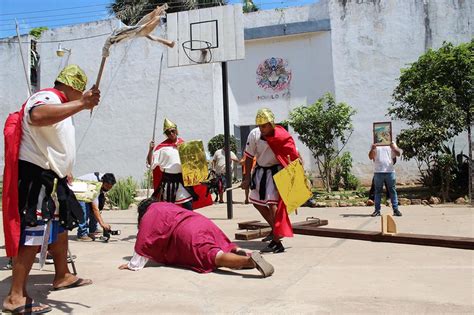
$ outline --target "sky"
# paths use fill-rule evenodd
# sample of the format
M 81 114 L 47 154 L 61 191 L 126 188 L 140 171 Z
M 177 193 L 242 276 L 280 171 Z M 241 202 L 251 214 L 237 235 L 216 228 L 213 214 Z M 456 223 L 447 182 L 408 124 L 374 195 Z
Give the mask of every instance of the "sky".
M 51 29 L 63 26 L 77 24 L 106 19 L 112 17 L 109 13 L 107 7 L 113 0 L 72 0 L 68 1 L 48 0 L 0 0 L 0 38 L 10 37 L 16 35 L 16 20 L 19 26 L 20 34 L 25 34 L 35 27 L 45 26 Z M 262 10 L 306 5 L 316 2 L 320 0 L 254 0 L 254 3 Z M 241 2 L 238 0 L 230 0 L 229 3 L 236 3 Z M 174 0 L 168 1 L 173 3 Z

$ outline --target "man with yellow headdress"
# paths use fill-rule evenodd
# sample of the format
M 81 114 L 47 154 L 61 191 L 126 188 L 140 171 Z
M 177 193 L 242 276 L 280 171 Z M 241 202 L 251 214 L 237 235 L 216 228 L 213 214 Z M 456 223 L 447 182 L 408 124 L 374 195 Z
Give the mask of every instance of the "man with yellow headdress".
M 294 236 L 287 212 L 286 207 L 279 194 L 273 179 L 273 175 L 291 162 L 299 158 L 299 155 L 292 137 L 283 127 L 275 125 L 275 120 L 274 115 L 271 110 L 265 108 L 258 110 L 256 118 L 256 123 L 258 127 L 252 130 L 248 137 L 244 154 L 247 158 L 245 163 L 246 169 L 251 169 L 253 158 L 256 158 L 256 165 L 252 173 L 247 172 L 242 183 L 242 189 L 251 188 L 249 199 L 272 228 L 272 232 L 267 239 L 272 241 L 260 252 L 268 252 L 279 253 L 284 251 L 285 249 L 281 242 L 281 238 Z
M 98 105 L 100 98 L 100 91 L 94 87 L 84 93 L 88 77 L 77 65 L 69 65 L 62 70 L 56 79 L 54 88 L 41 90 L 29 97 L 23 105 L 20 111 L 12 114 L 7 119 L 4 130 L 5 144 L 5 162 L 2 203 L 5 240 L 7 256 L 13 257 L 13 272 L 11 288 L 8 295 L 3 302 L 3 311 L 13 313 L 44 313 L 52 310 L 49 306 L 35 302 L 30 298 L 25 290 L 28 276 L 36 255 L 40 248 L 49 245 L 48 251 L 53 257 L 55 265 L 55 277 L 53 281 L 53 290 L 61 290 L 91 284 L 91 280 L 78 278 L 69 271 L 67 262 L 68 235 L 67 230 L 71 230 L 81 222 L 81 208 L 67 184 L 67 175 L 71 174 L 76 155 L 75 140 L 75 130 L 71 116 L 83 110 L 89 110 Z M 53 200 L 53 195 L 57 195 L 57 200 Z
M 149 150 L 147 156 L 147 162 L 153 171 L 153 181 L 154 191 L 153 195 L 160 201 L 165 201 L 178 204 L 187 209 L 192 210 L 192 204 L 193 198 L 188 190 L 184 186 L 183 182 L 181 162 L 177 146 L 185 141 L 178 137 L 178 132 L 177 125 L 165 117 L 163 128 L 163 132 L 168 138 L 155 147 L 154 142 L 150 141 Z

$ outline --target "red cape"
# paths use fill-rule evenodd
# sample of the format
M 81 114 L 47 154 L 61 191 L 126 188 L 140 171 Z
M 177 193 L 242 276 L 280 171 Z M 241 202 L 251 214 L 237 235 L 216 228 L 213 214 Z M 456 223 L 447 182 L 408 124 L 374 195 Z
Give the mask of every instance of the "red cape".
M 290 134 L 282 127 L 277 125 L 275 127 L 273 136 L 266 136 L 265 139 L 278 160 L 283 167 L 285 167 L 291 162 L 300 157 L 296 148 L 294 140 Z M 274 234 L 283 237 L 293 237 L 293 231 L 286 207 L 281 197 L 280 198 L 277 209 L 274 226 Z
M 5 150 L 4 157 L 5 161 L 3 177 L 3 189 L 2 202 L 3 222 L 6 252 L 8 257 L 17 257 L 20 240 L 21 227 L 20 222 L 20 216 L 18 206 L 19 199 L 18 192 L 18 166 L 19 154 L 22 136 L 22 124 L 26 102 L 22 106 L 20 111 L 9 114 L 4 127 L 4 143 Z M 64 94 L 60 91 L 55 89 L 50 88 L 41 90 L 55 93 L 63 103 L 68 101 Z
M 159 166 L 156 166 L 153 170 L 153 186 L 155 190 L 157 189 L 161 182 L 162 174 L 162 172 Z M 172 146 L 176 147 L 180 144 L 185 142 L 182 138 L 177 138 L 177 142 L 175 143 L 171 142 L 168 138 L 155 147 L 154 151 L 156 151 L 164 147 L 168 147 Z

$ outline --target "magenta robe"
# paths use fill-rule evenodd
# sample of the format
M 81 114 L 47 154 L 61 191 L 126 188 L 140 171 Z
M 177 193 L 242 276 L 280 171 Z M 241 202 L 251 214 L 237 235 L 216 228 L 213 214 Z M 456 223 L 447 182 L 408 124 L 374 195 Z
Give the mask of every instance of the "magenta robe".
M 147 211 L 141 220 L 135 246 L 135 252 L 139 255 L 163 264 L 178 266 L 191 269 L 198 272 L 205 273 L 211 272 L 217 268 L 215 261 L 215 257 L 219 251 L 227 253 L 236 247 L 218 227 L 210 220 L 206 217 L 198 213 L 190 211 L 171 203 L 163 202 L 157 202 L 150 205 Z

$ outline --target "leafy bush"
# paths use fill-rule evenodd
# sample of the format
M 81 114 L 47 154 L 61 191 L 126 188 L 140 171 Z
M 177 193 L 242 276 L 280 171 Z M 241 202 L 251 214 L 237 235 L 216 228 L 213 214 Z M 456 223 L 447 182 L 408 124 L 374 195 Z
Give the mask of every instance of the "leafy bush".
M 342 156 L 338 156 L 332 161 L 333 163 L 332 167 L 334 170 L 334 178 L 332 182 L 332 189 L 337 190 L 342 186 L 346 190 L 356 190 L 360 185 L 359 180 L 351 173 L 352 165 L 352 158 L 350 152 L 345 152 Z
M 153 189 L 153 171 L 151 168 L 147 168 L 140 183 L 140 187 L 141 189 L 145 189 L 149 188 Z
M 131 203 L 133 203 L 134 199 L 136 195 L 137 184 L 131 176 L 127 178 L 118 180 L 114 187 L 109 191 L 107 195 L 109 200 L 111 204 L 121 209 L 128 209 Z
M 352 107 L 344 103 L 337 103 L 332 95 L 328 93 L 313 104 L 308 106 L 301 106 L 296 108 L 290 112 L 288 122 L 291 127 L 298 133 L 298 137 L 310 150 L 316 161 L 319 173 L 322 178 L 325 189 L 330 192 L 331 188 L 335 186 L 334 181 L 335 165 L 334 161 L 338 158 L 339 154 L 344 147 L 353 131 L 352 117 L 356 112 Z
M 461 152 L 456 155 L 455 148 L 455 144 L 453 144 L 451 148 L 446 145 L 442 145 L 441 151 L 437 155 L 432 158 L 430 168 L 428 169 L 421 170 L 422 175 L 420 181 L 425 185 L 431 188 L 431 193 L 433 194 L 439 192 L 444 202 L 468 194 L 469 180 L 469 157 Z
M 359 188 L 360 184 L 360 183 L 359 179 L 355 176 L 353 174 L 349 173 L 346 179 L 344 179 L 344 188 L 347 190 L 356 190 Z
M 224 136 L 223 134 L 219 134 L 210 139 L 210 140 L 208 144 L 208 149 L 211 156 L 212 157 L 217 150 L 224 148 Z M 237 144 L 236 139 L 232 134 L 230 137 L 230 150 L 235 153 L 236 153 L 237 148 Z

